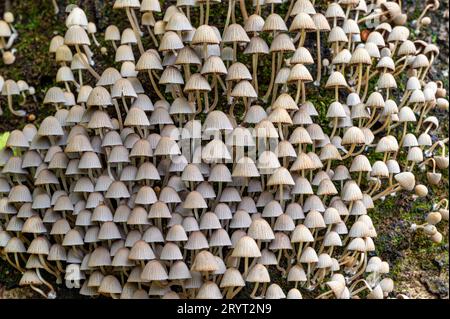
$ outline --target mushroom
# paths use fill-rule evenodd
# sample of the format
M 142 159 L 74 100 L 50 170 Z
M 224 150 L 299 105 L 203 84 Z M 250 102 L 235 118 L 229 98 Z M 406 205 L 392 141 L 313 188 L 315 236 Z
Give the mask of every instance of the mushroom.
M 20 95 L 20 91 L 19 87 L 15 81 L 9 79 L 5 81 L 4 82 L 2 88 L 2 92 L 1 92 L 3 96 L 7 96 L 8 106 L 8 108 L 12 114 L 22 117 L 26 115 L 26 112 L 23 110 L 14 110 L 13 105 L 13 95 Z

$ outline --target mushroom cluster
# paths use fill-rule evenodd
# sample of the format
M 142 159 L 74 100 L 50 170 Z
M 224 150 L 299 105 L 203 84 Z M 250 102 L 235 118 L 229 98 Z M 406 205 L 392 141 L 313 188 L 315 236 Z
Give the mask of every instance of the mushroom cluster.
M 17 38 L 18 34 L 17 30 L 13 27 L 14 19 L 14 15 L 10 12 L 5 12 L 2 19 L 0 19 L 0 51 L 2 55 L 2 59 L 4 64 L 9 65 L 14 63 L 16 58 L 15 57 L 15 49 L 11 49 L 14 42 Z
M 422 27 L 426 27 L 430 25 L 431 23 L 431 18 L 425 15 L 430 11 L 435 11 L 439 9 L 440 5 L 440 4 L 439 0 L 426 0 L 424 4 L 421 12 L 419 16 L 416 20 L 412 21 L 412 24 L 415 25 L 415 33 L 418 34 L 420 33 Z
M 52 38 L 50 50 L 58 65 L 56 85 L 47 91 L 42 105 L 55 108 L 54 114 L 45 118 L 38 127 L 31 124 L 11 132 L 5 148 L 0 151 L 0 256 L 23 274 L 20 284 L 29 286 L 45 297 L 55 297 L 55 290 L 49 277 L 77 288 L 86 296 L 106 295 L 115 298 L 303 298 L 386 298 L 393 290 L 393 281 L 388 278 L 389 264 L 375 255 L 376 231 L 368 212 L 376 213 L 376 201 L 404 190 L 425 197 L 429 189 L 415 180 L 422 168 L 427 171 L 427 183 L 435 185 L 441 182 L 440 170 L 448 168 L 447 138 L 439 137 L 439 122 L 432 112 L 449 110 L 443 85 L 426 77 L 439 52 L 435 45 L 411 38 L 399 1 L 342 0 L 325 2 L 320 6 L 309 0 L 291 0 L 281 15 L 283 0 L 233 0 L 171 0 L 164 12 L 158 0 L 116 0 L 113 7 L 127 16 L 129 27 L 122 30 L 112 24 L 105 29 L 103 53 L 112 52 L 119 68 L 98 66 L 98 57 L 90 48 L 97 30 L 81 8 L 71 5 L 66 20 L 66 34 Z M 310 100 L 310 92 L 331 92 L 334 100 L 322 110 Z M 220 6 L 229 6 L 224 25 L 211 25 L 213 11 Z M 426 220 L 432 226 L 438 220 L 434 215 Z M 439 202 L 442 216 L 448 207 Z M 268 61 L 271 73 L 261 66 Z M 434 227 L 433 240 L 440 241 Z
M 22 80 L 15 81 L 11 79 L 6 79 L 6 81 L 2 75 L 0 75 L 0 92 L 7 102 L 8 108 L 11 113 L 16 116 L 24 116 L 28 113 L 24 110 L 16 110 L 14 107 L 14 96 L 19 96 L 18 101 L 19 106 L 23 106 L 27 101 L 28 96 L 31 96 L 34 101 L 32 102 L 37 104 L 37 100 L 35 96 L 35 88 L 29 85 L 26 81 Z M 4 113 L 0 104 L 0 116 Z

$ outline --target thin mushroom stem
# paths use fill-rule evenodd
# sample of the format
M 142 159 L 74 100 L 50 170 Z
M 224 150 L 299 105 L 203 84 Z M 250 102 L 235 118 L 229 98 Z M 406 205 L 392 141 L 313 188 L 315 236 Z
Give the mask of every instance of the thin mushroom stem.
M 233 101 L 229 111 L 230 116 L 234 118 L 235 117 L 234 114 L 234 109 L 237 102 L 236 103 L 236 99 L 233 99 Z
M 76 51 L 79 54 L 80 58 L 81 61 L 91 74 L 93 76 L 98 80 L 100 79 L 100 75 L 92 68 L 88 61 L 86 56 L 81 52 L 79 45 L 75 45 Z
M 333 120 L 333 127 L 332 131 L 330 135 L 330 139 L 331 139 L 335 136 L 336 130 L 337 132 L 338 122 L 339 118 L 337 117 L 336 116 Z
M 302 252 L 303 242 L 300 242 L 299 245 L 297 253 L 296 259 L 299 264 L 300 261 L 301 254 Z
M 399 105 L 398 104 L 398 109 L 400 109 L 408 102 L 410 95 L 412 92 L 413 91 L 409 90 L 407 91 L 406 91 L 403 95 Z
M 260 14 L 260 7 L 261 9 L 260 1 L 262 0 L 256 0 L 256 5 L 255 14 L 258 15 Z
M 359 95 L 361 88 L 362 81 L 363 75 L 363 68 L 361 62 L 359 65 L 358 63 L 357 70 L 358 74 L 357 87 L 356 93 Z
M 417 125 L 416 128 L 415 132 L 418 133 L 420 130 L 423 123 L 423 121 L 425 117 L 428 113 L 433 107 L 433 106 L 431 103 L 429 106 L 424 108 L 420 114 L 419 120 Z
M 39 268 L 37 268 L 36 271 L 36 273 L 39 278 L 50 290 L 49 295 L 48 293 L 47 298 L 49 297 L 51 293 L 55 293 L 55 290 L 52 285 L 48 282 L 41 276 Z
M 57 260 L 56 263 L 58 271 L 62 273 L 64 272 L 64 270 L 62 266 L 61 261 Z
M 99 42 L 98 42 L 94 33 L 91 33 L 92 41 L 93 39 L 94 44 L 98 47 L 100 46 Z
M 406 136 L 407 129 L 407 125 L 408 123 L 406 120 L 403 124 L 403 129 L 401 139 L 399 143 L 399 147 L 401 148 L 403 144 L 405 136 Z
M 114 40 L 110 41 L 112 42 L 112 45 L 115 51 L 117 51 L 117 46 Z
M 183 67 L 184 72 L 186 81 L 188 81 L 191 75 L 190 70 L 190 68 L 188 64 L 184 64 Z
M 301 29 L 300 40 L 299 39 L 299 44 L 298 48 L 303 47 L 306 37 L 306 34 L 305 29 Z
M 378 122 L 382 114 L 381 112 L 376 112 L 376 111 L 375 107 L 372 111 L 372 115 L 371 116 L 368 120 L 365 126 L 366 128 L 370 128 Z
M 422 22 L 422 19 L 428 11 L 428 10 L 434 6 L 434 4 L 428 4 L 424 9 L 420 15 L 416 20 L 416 31 L 419 31 L 422 25 L 421 20 Z
M 286 23 L 289 18 L 293 8 L 294 4 L 297 1 L 295 0 L 291 0 L 290 3 L 288 10 L 285 16 L 284 20 Z
M 406 58 L 403 64 L 400 69 L 397 70 L 397 67 L 394 73 L 392 74 L 395 76 L 396 76 L 403 72 L 406 68 L 408 64 L 408 60 Z
M 54 13 L 56 16 L 59 12 L 59 7 L 56 0 L 52 0 L 52 2 L 54 9 Z
M 298 80 L 297 83 L 297 87 L 295 99 L 295 103 L 298 104 L 300 99 L 301 89 L 301 82 L 302 84 L 301 80 Z
M 380 198 L 388 195 L 391 193 L 393 193 L 402 189 L 400 185 L 399 187 L 399 184 L 396 184 L 392 185 L 383 191 L 372 197 L 372 200 L 375 201 Z
M 148 70 L 148 74 L 153 88 L 160 99 L 165 100 L 165 98 L 161 92 L 160 91 L 155 81 L 153 74 L 151 70 Z
M 246 115 L 249 108 L 250 101 L 248 100 L 251 98 L 245 97 L 243 98 L 244 104 L 244 111 L 242 116 L 245 117 L 245 115 Z
M 66 87 L 67 92 L 71 93 L 71 90 L 68 82 L 66 81 L 64 81 L 65 89 Z
M 315 298 L 316 299 L 328 299 L 328 296 L 334 293 L 333 292 L 332 290 L 331 290 L 329 290 L 325 292 Z
M 83 78 L 82 71 L 80 68 L 78 71 L 79 83 L 80 88 L 82 85 L 83 87 Z
M 47 295 L 40 289 L 36 287 L 32 284 L 28 285 L 30 286 L 30 288 L 42 296 L 47 299 L 48 297 L 48 295 Z M 52 0 L 54 1 L 56 0 Z
M 116 112 L 118 117 L 118 119 L 120 130 L 123 130 L 123 124 L 122 117 L 120 109 L 118 102 L 114 99 L 112 100 L 114 101 L 112 101 L 115 107 Z
M 445 145 L 449 140 L 448 136 L 447 138 L 444 139 L 436 142 L 427 150 L 431 153 L 429 154 L 431 154 L 437 146 L 441 146 L 441 152 L 442 156 L 445 156 L 446 152 L 445 153 L 446 148 Z
M 126 100 L 126 98 L 123 94 L 122 97 L 122 102 L 124 106 L 126 112 L 127 114 L 129 110 Z
M 19 101 L 19 105 L 21 106 L 25 105 L 27 97 L 24 91 L 22 91 L 21 96 L 21 100 Z
M 353 143 L 350 148 L 346 155 L 343 156 L 342 159 L 343 160 L 347 159 L 348 157 L 352 156 L 356 146 L 357 145 Z
M 232 85 L 232 82 L 230 81 L 226 81 L 226 98 L 227 104 L 232 104 L 234 100 L 231 96 L 232 88 L 231 89 Z
M 253 290 L 250 295 L 251 298 L 253 299 L 257 298 L 256 297 L 257 290 L 259 286 L 259 282 L 256 282 Z
M 357 285 L 362 282 L 363 283 L 369 287 L 370 289 L 370 286 L 365 279 L 360 279 L 358 280 L 353 283 L 352 284 L 349 288 L 349 291 L 352 292 Z
M 13 109 L 12 95 L 9 94 L 7 97 L 8 103 L 8 108 L 12 114 L 16 115 L 14 116 L 19 116 L 21 117 L 26 115 L 26 112 L 22 110 L 17 111 Z
M 60 279 L 60 276 L 58 272 L 53 270 L 47 263 L 43 255 L 39 254 L 38 257 L 42 265 L 46 271 L 52 275 L 58 280 Z
M 311 285 L 311 264 L 309 261 L 307 264 L 307 287 L 305 288 L 310 289 Z
M 436 209 L 441 208 L 443 205 L 444 207 L 444 209 L 448 209 L 449 204 L 449 200 L 445 198 L 441 200 L 436 204 Z
M 244 277 L 246 277 L 248 273 L 249 263 L 248 257 L 244 257 Z
M 228 7 L 227 14 L 224 26 L 224 31 L 225 33 L 229 25 L 231 16 L 233 10 L 233 16 L 234 14 L 234 9 L 235 5 L 234 1 L 236 0 L 229 0 L 228 3 Z M 223 41 L 221 44 L 221 48 L 223 48 Z
M 317 61 L 317 72 L 315 84 L 318 86 L 320 85 L 321 79 L 322 68 L 321 63 L 322 63 L 321 58 L 321 46 L 320 42 L 321 38 L 320 34 L 320 30 L 317 30 L 316 33 L 316 37 Z
M 433 54 L 430 59 L 430 60 L 428 64 L 425 68 L 421 74 L 421 77 L 419 79 L 423 81 L 424 80 L 426 75 L 428 74 L 428 72 L 432 65 L 434 61 L 435 55 Z
M 382 12 L 380 13 L 372 14 L 360 19 L 360 20 L 357 21 L 358 24 L 361 24 L 363 22 L 380 17 L 386 14 L 386 12 Z
M 302 89 L 302 103 L 305 103 L 306 101 L 306 95 L 305 82 L 302 81 L 301 83 Z
M 233 63 L 237 62 L 237 43 L 235 40 L 233 43 L 233 61 L 232 61 Z
M 223 91 L 225 92 L 227 91 L 227 87 L 225 83 L 223 81 L 220 76 L 217 76 L 217 79 L 219 83 L 220 84 Z
M 15 258 L 15 262 L 12 262 L 7 253 L 5 253 L 5 258 L 10 265 L 21 273 L 24 273 L 25 271 L 20 265 L 20 264 L 17 257 L 17 253 L 14 253 Z
M 370 196 L 372 197 L 372 196 L 381 186 L 381 182 L 379 181 L 377 181 L 374 185 L 372 189 L 368 189 L 366 193 Z
M 269 86 L 266 93 L 263 98 L 264 101 L 267 101 L 271 93 L 273 86 L 275 78 L 276 57 L 276 52 L 272 52 L 272 60 L 271 75 L 271 79 L 269 83 Z
M 132 10 L 131 8 L 131 12 L 134 23 L 139 34 L 140 36 L 143 33 L 140 28 L 139 23 L 139 21 L 133 8 Z
M 191 20 L 190 7 L 188 4 L 186 7 L 186 14 L 189 22 L 191 22 Z
M 391 117 L 389 115 L 388 117 L 380 128 L 374 131 L 373 132 L 374 136 L 375 135 L 379 133 L 385 129 L 386 127 L 390 128 Z M 388 131 L 386 135 L 389 135 L 389 131 Z
M 206 90 L 204 93 L 204 102 L 205 106 L 204 113 L 208 113 L 210 111 L 209 108 L 209 102 L 208 93 Z
M 278 253 L 277 260 L 276 268 L 281 272 L 283 276 L 286 274 L 286 270 L 279 265 L 279 263 L 281 259 L 283 251 L 283 249 L 280 249 Z
M 203 4 L 201 1 L 199 5 L 200 9 L 200 14 L 199 21 L 199 25 L 203 25 L 204 23 L 204 9 Z
M 326 272 L 327 272 L 325 268 L 318 268 L 311 280 L 311 282 L 315 284 L 316 285 L 322 281 L 325 276 Z
M 150 26 L 147 25 L 146 27 L 149 34 L 156 48 L 157 47 L 159 46 L 158 41 Z
M 370 291 L 372 291 L 372 289 L 366 282 L 365 285 L 362 287 L 356 290 L 351 292 L 351 296 L 354 296 L 363 291 L 367 289 Z
M 206 0 L 206 7 L 205 22 L 204 24 L 208 25 L 209 20 L 210 6 L 210 0 Z
M 245 0 L 239 0 L 240 8 L 241 12 L 244 22 L 248 19 L 248 14 L 246 9 Z
M 354 274 L 349 280 L 351 282 L 357 278 L 364 273 L 365 269 L 366 269 L 367 261 L 367 254 L 363 252 L 360 254 L 362 254 L 361 259 L 363 259 L 359 267 L 359 271 Z
M 252 57 L 252 62 L 253 76 L 253 80 L 252 78 L 253 85 L 257 94 L 258 94 L 258 85 L 257 72 L 258 58 L 258 54 L 253 54 Z M 259 4 L 259 0 L 257 0 L 258 2 Z
M 129 21 L 131 25 L 132 29 L 135 34 L 137 41 L 138 47 L 141 54 L 142 55 L 145 51 L 141 40 L 141 36 L 139 31 L 139 27 L 135 25 L 135 22 L 133 17 L 132 10 L 131 8 L 127 7 L 126 10 L 126 14 Z
M 228 299 L 234 299 L 234 297 L 244 288 L 242 287 L 237 287 L 237 288 L 233 290 L 233 288 L 231 288 L 231 291 Z

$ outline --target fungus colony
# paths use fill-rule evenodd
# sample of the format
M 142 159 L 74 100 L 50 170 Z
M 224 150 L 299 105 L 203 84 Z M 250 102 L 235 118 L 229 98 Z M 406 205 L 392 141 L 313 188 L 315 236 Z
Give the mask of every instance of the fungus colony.
M 55 107 L 55 112 L 36 127 L 32 124 L 11 133 L 0 156 L 0 217 L 0 251 L 3 258 L 23 274 L 19 285 L 28 285 L 45 297 L 56 297 L 52 282 L 80 285 L 80 294 L 87 296 L 105 295 L 114 298 L 303 298 L 386 298 L 394 290 L 387 263 L 375 255 L 376 230 L 367 212 L 376 213 L 376 202 L 403 190 L 425 197 L 429 189 L 415 181 L 419 172 L 425 170 L 427 183 L 437 185 L 449 163 L 445 147 L 449 139 L 437 136 L 439 121 L 432 113 L 449 109 L 442 83 L 429 81 L 427 75 L 440 50 L 435 45 L 412 39 L 398 1 L 338 0 L 317 4 L 308 0 L 230 1 L 190 0 L 164 1 L 164 9 L 157 0 L 116 0 L 113 7 L 127 16 L 129 28 L 107 27 L 101 53 L 115 52 L 115 61 L 120 68 L 97 66 L 90 44 L 98 45 L 95 24 L 89 22 L 82 9 L 73 5 L 67 8 L 66 34 L 52 38 L 49 50 L 59 66 L 56 76 L 57 86 L 48 89 L 42 107 Z M 444 199 L 417 229 L 422 229 L 437 243 L 443 238 L 434 225 L 448 218 L 448 203 Z M 320 109 L 309 98 L 318 89 L 332 93 L 333 102 Z M 211 25 L 212 13 L 220 6 L 228 6 L 224 25 Z M 11 80 L 2 88 L 9 101 L 22 90 Z M 263 59 L 272 67 L 269 75 L 261 66 Z M 281 5 L 289 7 L 279 15 Z

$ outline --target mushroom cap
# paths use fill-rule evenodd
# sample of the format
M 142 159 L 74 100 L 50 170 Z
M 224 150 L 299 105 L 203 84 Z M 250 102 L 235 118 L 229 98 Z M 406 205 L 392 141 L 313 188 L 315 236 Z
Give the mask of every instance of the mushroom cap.
M 208 251 L 203 251 L 199 252 L 195 257 L 194 261 L 191 267 L 192 272 L 193 271 L 204 272 L 213 272 L 217 270 L 218 269 L 218 265 L 216 260 L 212 254 Z
M 286 296 L 281 288 L 278 284 L 271 284 L 267 289 L 265 297 L 267 299 L 282 299 L 286 298 Z
M 238 241 L 232 252 L 231 256 L 236 257 L 260 257 L 261 253 L 255 241 L 252 237 L 246 236 L 242 236 Z
M 150 281 L 161 281 L 166 280 L 168 279 L 168 275 L 165 267 L 160 261 L 156 260 L 150 260 L 145 266 L 143 270 L 142 269 L 141 277 L 139 277 L 143 280 Z
M 218 44 L 221 42 L 220 41 L 216 34 L 211 26 L 205 25 L 200 25 L 195 31 L 194 35 L 192 39 L 192 44 L 196 45 L 197 44 Z
M 220 288 L 233 287 L 243 287 L 245 286 L 245 282 L 240 272 L 235 268 L 227 268 L 227 269 L 222 278 L 220 284 Z
M 81 45 L 90 45 L 90 41 L 89 37 L 87 33 L 82 26 L 78 25 L 71 25 L 67 30 L 64 37 L 64 44 L 69 45 L 76 45 L 74 46 Z
M 258 218 L 253 220 L 247 232 L 248 236 L 252 237 L 254 239 L 264 241 L 269 241 L 275 238 L 273 231 L 269 224 L 265 219 L 261 218 Z
M 250 40 L 245 31 L 243 27 L 239 24 L 233 23 L 235 24 L 230 24 L 224 31 L 222 38 L 222 43 L 236 42 L 246 43 L 251 41 Z
M 202 283 L 204 284 L 200 287 L 196 296 L 197 299 L 222 299 L 223 297 L 221 293 L 219 288 L 215 282 L 209 281 L 204 283 Z

